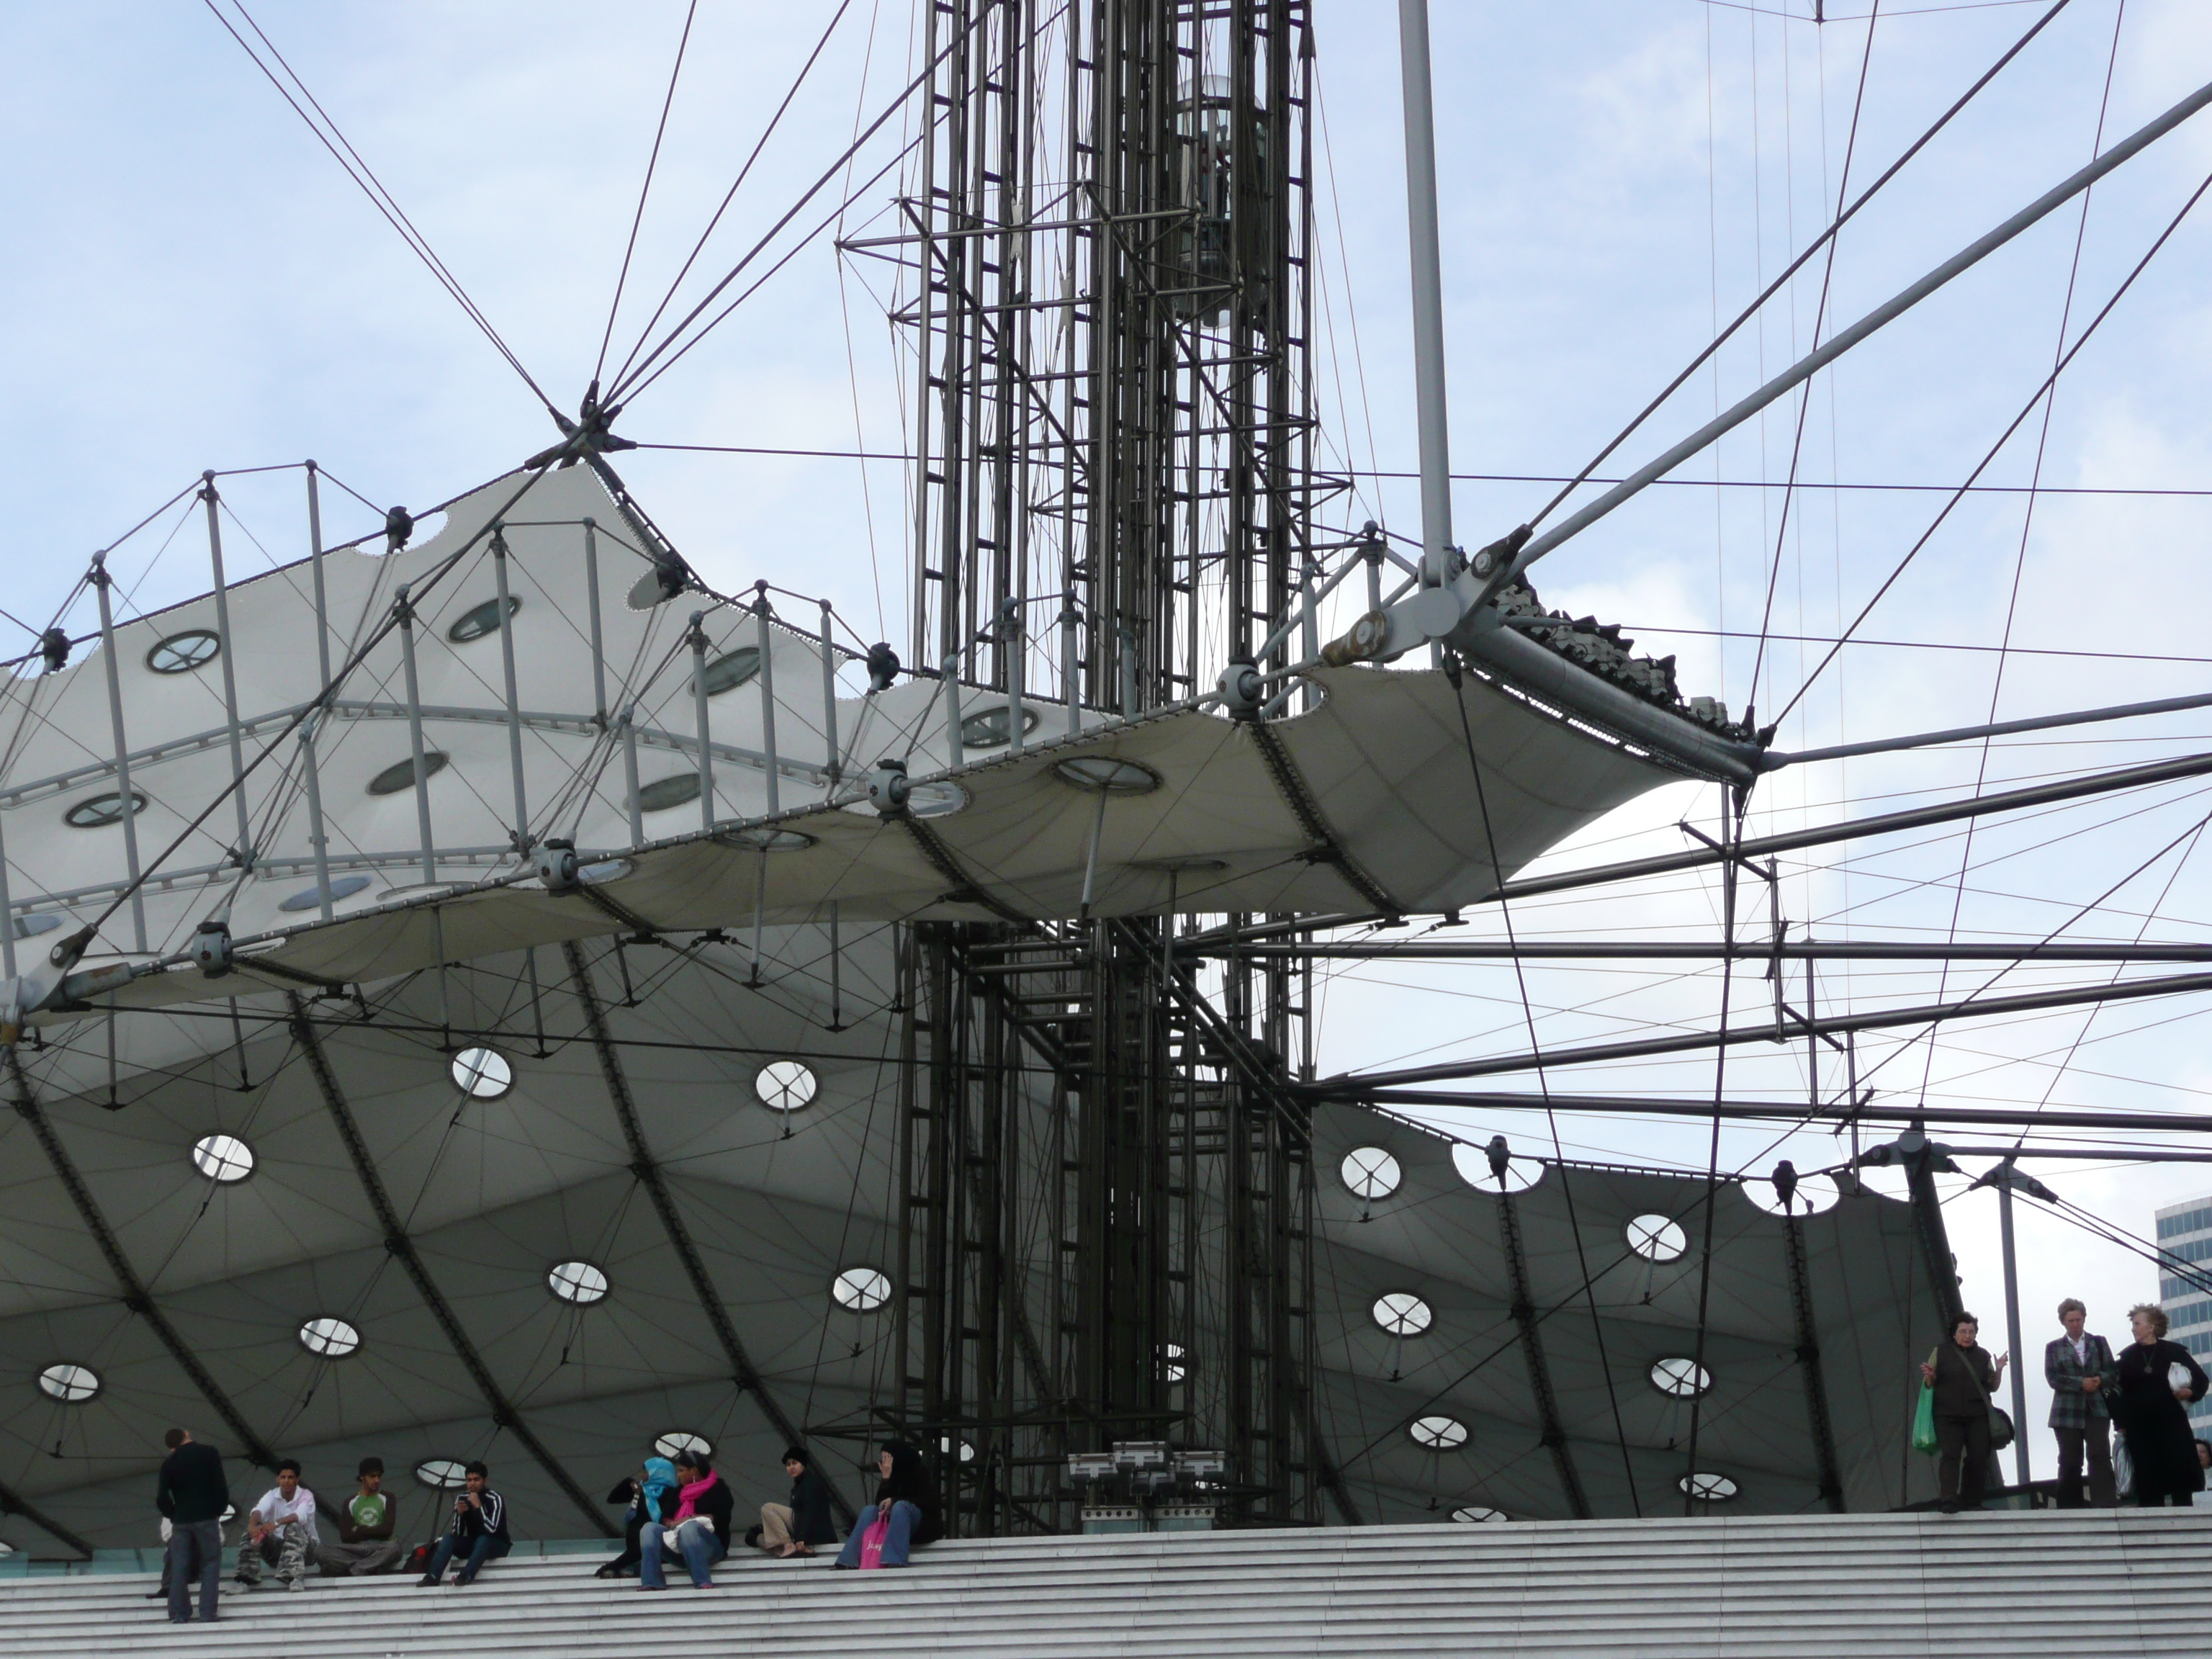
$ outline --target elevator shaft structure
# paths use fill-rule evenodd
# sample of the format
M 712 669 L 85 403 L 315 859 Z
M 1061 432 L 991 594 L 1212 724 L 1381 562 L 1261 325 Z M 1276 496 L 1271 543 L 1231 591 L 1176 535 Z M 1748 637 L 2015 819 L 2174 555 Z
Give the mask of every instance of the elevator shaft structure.
M 928 0 L 921 44 L 937 67 L 897 234 L 847 241 L 847 253 L 898 260 L 907 283 L 894 318 L 910 356 L 918 455 L 912 472 L 915 671 L 940 682 L 962 753 L 1022 744 L 1047 699 L 1085 721 L 1159 708 L 1208 690 L 1231 660 L 1284 666 L 1304 644 L 1281 629 L 1310 574 L 1316 506 L 1345 487 L 1315 473 L 1310 278 L 1312 45 L 1304 0 Z M 1223 1451 L 1218 1508 L 1226 1524 L 1316 1523 L 1335 1476 L 1315 1431 L 1310 1109 L 1283 1085 L 1312 1076 L 1305 964 L 1177 962 L 1176 905 L 1158 917 L 1018 927 L 931 922 L 905 930 L 896 1379 L 876 1413 L 935 1452 L 950 1528 L 967 1535 L 1073 1529 L 1079 1522 L 1066 1459 L 1129 1439 Z

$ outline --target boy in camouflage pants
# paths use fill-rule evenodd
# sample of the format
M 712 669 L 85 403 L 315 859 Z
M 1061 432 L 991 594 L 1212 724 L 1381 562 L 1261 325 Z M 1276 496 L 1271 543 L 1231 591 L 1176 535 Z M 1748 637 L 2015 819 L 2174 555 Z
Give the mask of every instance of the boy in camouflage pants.
M 250 1516 L 246 1536 L 240 1547 L 235 1579 L 249 1588 L 259 1584 L 264 1565 L 274 1565 L 276 1581 L 293 1592 L 305 1589 L 308 1560 L 318 1544 L 313 1494 L 300 1484 L 300 1466 L 289 1458 L 278 1464 L 277 1486 L 261 1498 Z

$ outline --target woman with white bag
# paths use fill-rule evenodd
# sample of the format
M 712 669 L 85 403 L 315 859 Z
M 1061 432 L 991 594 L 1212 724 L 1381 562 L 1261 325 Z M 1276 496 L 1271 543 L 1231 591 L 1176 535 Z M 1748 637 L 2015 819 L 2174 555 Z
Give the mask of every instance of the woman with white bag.
M 2169 1321 L 2162 1308 L 2144 1304 L 2130 1310 L 2130 1323 L 2136 1340 L 2118 1354 L 2118 1395 L 2113 1404 L 2116 1422 L 2124 1435 L 2131 1467 L 2134 1502 L 2141 1507 L 2188 1506 L 2206 1482 L 2187 1412 L 2188 1401 L 2203 1397 L 2212 1381 L 2184 1346 L 2166 1339 Z

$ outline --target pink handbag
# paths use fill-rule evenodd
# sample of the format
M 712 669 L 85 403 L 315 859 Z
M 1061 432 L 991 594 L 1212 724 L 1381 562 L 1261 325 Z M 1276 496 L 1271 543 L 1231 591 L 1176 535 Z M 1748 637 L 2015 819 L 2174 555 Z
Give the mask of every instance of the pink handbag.
M 863 1536 L 860 1565 L 860 1570 L 877 1570 L 882 1567 L 881 1555 L 889 1531 L 889 1517 L 879 1513 L 868 1527 Z

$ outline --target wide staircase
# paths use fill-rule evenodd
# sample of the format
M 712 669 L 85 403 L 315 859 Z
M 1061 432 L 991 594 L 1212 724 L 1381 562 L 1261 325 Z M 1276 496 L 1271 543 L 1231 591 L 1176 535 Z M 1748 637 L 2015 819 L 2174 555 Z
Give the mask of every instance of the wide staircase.
M 861 1573 L 753 1557 L 724 1565 L 712 1592 L 641 1593 L 634 1583 L 594 1579 L 592 1557 L 509 1558 L 468 1588 L 417 1589 L 410 1578 L 312 1580 L 302 1593 L 269 1589 L 226 1595 L 216 1626 L 169 1626 L 148 1575 L 97 1573 L 0 1580 L 0 1654 L 186 1654 L 255 1659 L 648 1656 L 786 1653 L 820 1659 L 852 1655 L 1154 1656 L 1419 1654 L 1785 1656 L 2203 1653 L 2203 1588 L 2212 1581 L 2212 1511 L 1995 1511 L 1957 1517 L 1913 1515 L 1430 1526 L 945 1542 L 919 1553 L 910 1570 Z

